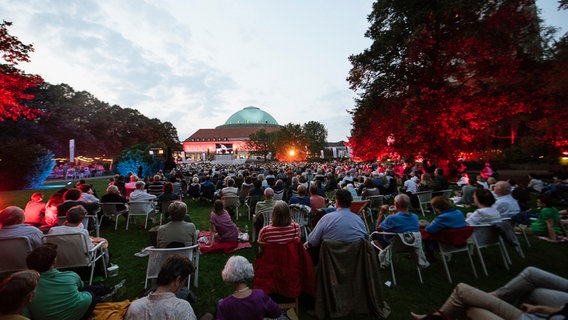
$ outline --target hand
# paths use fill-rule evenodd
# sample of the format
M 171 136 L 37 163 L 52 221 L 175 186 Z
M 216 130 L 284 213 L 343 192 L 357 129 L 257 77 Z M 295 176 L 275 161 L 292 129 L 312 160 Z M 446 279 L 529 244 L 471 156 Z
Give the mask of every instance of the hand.
M 387 204 L 381 206 L 381 211 L 385 211 L 389 209 L 389 205 Z

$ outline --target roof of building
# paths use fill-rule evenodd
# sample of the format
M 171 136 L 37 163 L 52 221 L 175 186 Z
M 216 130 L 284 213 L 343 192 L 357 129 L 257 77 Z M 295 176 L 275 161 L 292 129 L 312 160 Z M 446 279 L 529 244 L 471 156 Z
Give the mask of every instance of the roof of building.
M 279 130 L 281 126 L 260 126 L 238 127 L 223 127 L 221 126 L 214 129 L 200 129 L 189 137 L 183 142 L 196 142 L 219 141 L 244 140 L 248 140 L 250 135 L 262 129 L 264 129 L 267 133 Z
M 230 116 L 224 125 L 219 126 L 218 128 L 230 127 L 257 126 L 261 125 L 264 126 L 279 126 L 276 120 L 268 113 L 264 111 L 257 107 L 252 106 L 248 106 Z

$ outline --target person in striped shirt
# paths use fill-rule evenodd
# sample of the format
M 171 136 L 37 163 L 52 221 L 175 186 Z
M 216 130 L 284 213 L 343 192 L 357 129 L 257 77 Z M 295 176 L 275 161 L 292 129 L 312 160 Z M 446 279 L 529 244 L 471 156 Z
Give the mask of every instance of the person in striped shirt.
M 258 241 L 261 246 L 266 243 L 283 244 L 287 244 L 294 241 L 301 241 L 301 233 L 299 225 L 292 220 L 288 204 L 286 202 L 279 200 L 274 204 L 271 220 L 271 224 L 262 228 L 259 234 L 259 239 Z

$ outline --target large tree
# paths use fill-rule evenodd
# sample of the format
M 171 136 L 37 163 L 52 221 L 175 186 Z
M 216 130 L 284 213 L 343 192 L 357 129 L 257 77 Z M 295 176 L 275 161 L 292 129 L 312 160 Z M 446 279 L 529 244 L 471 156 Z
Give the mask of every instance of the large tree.
M 16 37 L 8 33 L 8 28 L 12 23 L 4 21 L 0 25 L 0 54 L 5 63 L 0 63 L 0 122 L 9 119 L 16 120 L 21 118 L 32 119 L 40 114 L 39 110 L 28 108 L 22 104 L 23 100 L 30 99 L 34 97 L 26 91 L 35 86 L 43 81 L 40 76 L 27 74 L 16 67 L 20 62 L 29 62 L 29 53 L 34 51 L 31 44 L 24 44 Z
M 267 133 L 265 129 L 261 129 L 258 131 L 253 133 L 249 136 L 249 140 L 245 144 L 245 149 L 249 150 L 250 153 L 254 155 L 263 157 L 264 161 L 266 162 L 270 154 L 274 155 L 276 152 L 275 144 L 276 138 L 276 132 Z
M 327 144 L 327 138 L 328 132 L 324 125 L 319 122 L 315 121 L 310 121 L 302 125 L 302 130 L 308 142 L 308 149 L 310 157 L 319 157 L 322 149 L 323 151 Z
M 370 48 L 350 57 L 352 65 L 348 79 L 351 86 L 359 95 L 353 114 L 354 125 L 350 142 L 356 156 L 367 159 L 375 159 L 385 153 L 397 153 L 403 156 L 414 156 L 421 153 L 436 158 L 451 158 L 461 151 L 472 151 L 506 147 L 514 143 L 519 131 L 529 127 L 527 123 L 539 108 L 548 108 L 552 102 L 543 93 L 541 77 L 537 74 L 535 79 L 531 79 L 539 65 L 543 50 L 539 22 L 534 0 L 502 0 L 498 1 L 470 0 L 406 1 L 382 0 L 376 2 L 369 17 L 370 27 L 365 35 L 374 41 Z

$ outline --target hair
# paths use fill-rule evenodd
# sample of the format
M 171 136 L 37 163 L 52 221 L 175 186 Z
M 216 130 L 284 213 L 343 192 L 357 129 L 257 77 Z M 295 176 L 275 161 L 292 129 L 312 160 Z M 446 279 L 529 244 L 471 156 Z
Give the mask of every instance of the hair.
M 82 184 L 78 186 L 78 190 L 79 188 L 83 193 L 86 192 L 87 192 L 92 189 L 92 185 L 88 184 Z
M 235 183 L 235 180 L 231 178 L 227 179 L 227 186 L 229 187 L 233 187 Z
M 337 202 L 341 208 L 349 208 L 351 204 L 353 199 L 351 194 L 352 193 L 345 189 L 337 189 L 335 193 L 335 198 Z
M 88 213 L 86 209 L 81 205 L 77 205 L 70 208 L 66 213 L 66 220 L 68 223 L 75 224 L 81 223 L 85 217 Z
M 274 190 L 271 188 L 266 188 L 264 191 L 264 197 L 266 198 L 270 198 L 270 199 L 274 198 Z
M 433 198 L 432 197 L 431 204 L 432 208 L 437 209 L 441 211 L 444 211 L 453 207 L 449 199 L 444 196 L 437 196 Z
M 0 314 L 6 315 L 15 313 L 24 304 L 31 302 L 31 296 L 29 300 L 28 298 L 34 291 L 39 281 L 40 277 L 39 273 L 34 270 L 25 270 L 14 273 L 0 283 L 0 301 L 3 301 L 0 305 Z
M 57 206 L 62 203 L 63 203 L 63 194 L 61 193 L 54 193 L 48 200 L 46 204 L 46 207 L 53 206 Z
M 261 188 L 262 186 L 262 180 L 254 180 L 253 182 L 253 186 L 256 188 Z
M 249 280 L 252 280 L 254 277 L 254 270 L 252 265 L 245 257 L 241 256 L 233 256 L 228 259 L 222 272 L 222 277 L 223 281 L 230 284 L 234 284 L 245 283 Z
M 24 223 L 25 219 L 24 210 L 16 206 L 9 206 L 4 209 L 0 211 L 0 224 L 3 226 L 7 226 L 20 224 Z
M 499 194 L 500 193 L 502 193 L 504 195 L 506 195 L 511 193 L 511 186 L 508 182 L 504 181 L 499 181 L 495 183 L 495 188 L 500 190 Z
M 106 192 L 110 194 L 119 194 L 119 188 L 115 185 L 111 185 L 107 187 Z
M 405 194 L 402 193 L 395 196 L 394 200 L 395 206 L 397 203 L 399 207 L 404 209 L 408 209 L 410 206 L 411 201 L 409 196 L 406 194 Z
M 34 192 L 31 196 L 31 200 L 35 202 L 40 202 L 42 200 L 43 196 L 44 195 L 40 192 Z
M 372 179 L 373 178 L 366 178 L 364 181 L 364 186 L 365 188 L 369 188 L 370 189 L 375 187 L 374 183 Z
M 425 173 L 421 175 L 420 183 L 425 186 L 430 187 L 432 186 L 433 182 L 433 181 L 430 174 L 426 173 Z
M 495 184 L 497 183 L 497 179 L 494 177 L 488 177 L 487 179 L 487 183 L 491 185 L 491 184 Z
M 145 187 L 145 182 L 143 181 L 137 181 L 135 185 L 136 187 L 136 189 L 141 190 Z
M 318 187 L 317 183 L 313 183 L 310 185 L 309 192 L 312 195 L 317 195 L 318 191 Z
M 545 207 L 552 207 L 555 203 L 556 202 L 555 199 L 550 196 L 543 194 L 541 194 L 537 196 L 537 200 L 539 200 L 544 206 Z
M 441 168 L 436 168 L 434 172 L 435 172 L 435 174 L 439 175 L 443 175 L 444 173 L 443 174 L 443 169 Z
M 194 265 L 191 260 L 187 257 L 177 254 L 167 257 L 167 259 L 161 266 L 156 282 L 158 286 L 165 286 L 175 281 L 179 276 L 183 282 L 188 279 L 189 275 L 194 273 L 195 269 Z
M 482 188 L 477 188 L 479 189 L 476 189 L 474 194 L 477 199 L 477 201 L 481 204 L 486 207 L 491 207 L 495 202 L 496 201 L 494 197 L 492 192 L 490 190 Z
M 51 268 L 57 256 L 57 245 L 50 243 L 46 243 L 35 248 L 26 258 L 26 264 L 29 269 L 35 270 L 40 273 L 47 271 Z
M 281 227 L 288 226 L 292 223 L 292 219 L 290 214 L 290 210 L 288 205 L 285 201 L 277 200 L 273 208 L 271 220 L 272 225 Z
M 302 197 L 306 195 L 307 193 L 307 189 L 305 185 L 301 184 L 297 187 L 298 196 Z
M 64 193 L 63 198 L 65 200 L 77 200 L 81 197 L 82 193 L 82 192 L 80 189 L 76 188 L 70 188 Z
M 172 201 L 167 209 L 172 221 L 181 221 L 184 219 L 185 215 L 187 212 L 187 206 L 184 202 L 180 201 Z
M 192 183 L 199 183 L 199 178 L 197 177 L 193 177 L 192 179 Z
M 166 192 L 169 193 L 173 193 L 174 187 L 173 183 L 169 182 L 168 182 L 166 183 L 165 183 L 162 189 L 162 190 L 165 194 Z
M 161 180 L 161 176 L 159 175 L 154 175 L 153 177 L 153 181 L 157 181 L 156 182 Z
M 222 200 L 218 199 L 214 202 L 213 206 L 213 210 L 216 214 L 220 215 L 224 213 L 224 205 Z

